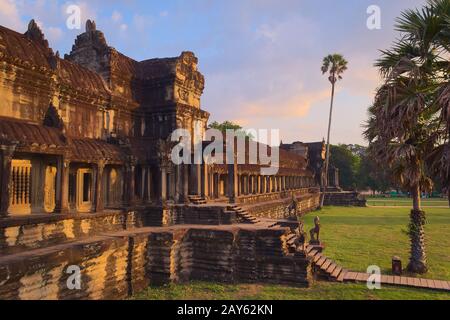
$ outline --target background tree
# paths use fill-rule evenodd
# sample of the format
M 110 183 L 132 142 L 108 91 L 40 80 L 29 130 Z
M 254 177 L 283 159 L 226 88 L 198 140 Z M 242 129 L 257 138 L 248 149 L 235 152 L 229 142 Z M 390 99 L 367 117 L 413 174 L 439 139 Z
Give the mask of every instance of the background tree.
M 320 207 L 322 208 L 324 203 L 325 193 L 326 189 L 328 186 L 328 174 L 330 154 L 330 141 L 331 127 L 333 111 L 334 98 L 335 94 L 335 88 L 337 81 L 342 79 L 342 75 L 347 69 L 347 62 L 342 55 L 338 54 L 332 54 L 324 58 L 321 70 L 323 75 L 324 74 L 328 73 L 329 75 L 328 79 L 332 86 L 331 96 L 330 111 L 328 128 L 327 141 L 327 148 L 325 166 L 325 174 L 323 188 L 323 193 L 321 199 Z
M 352 190 L 358 188 L 358 175 L 360 167 L 361 160 L 357 153 L 353 153 L 351 147 L 346 145 L 337 145 L 339 146 L 332 145 L 330 148 L 330 164 L 335 167 L 339 169 L 339 180 L 340 186 L 345 190 Z
M 238 136 L 244 136 L 252 140 L 254 139 L 253 135 L 248 133 L 244 130 L 242 126 L 231 121 L 225 121 L 221 123 L 214 121 L 209 126 L 209 128 L 215 129 L 219 130 L 223 132 L 227 130 L 235 130 L 235 134 Z
M 363 190 L 371 190 L 373 193 L 378 192 L 384 193 L 394 188 L 398 187 L 393 183 L 391 178 L 392 174 L 389 169 L 384 166 L 381 166 L 366 152 L 360 156 L 360 167 L 358 173 L 357 179 L 357 183 L 358 189 Z

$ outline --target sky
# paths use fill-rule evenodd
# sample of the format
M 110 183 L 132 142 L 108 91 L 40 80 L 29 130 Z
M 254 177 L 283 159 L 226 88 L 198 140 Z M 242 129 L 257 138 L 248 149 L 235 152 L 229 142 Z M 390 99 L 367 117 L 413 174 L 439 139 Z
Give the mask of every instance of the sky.
M 128 56 L 139 61 L 151 58 L 179 56 L 182 51 L 193 51 L 199 59 L 199 69 L 206 77 L 206 85 L 201 108 L 211 113 L 211 121 L 234 121 L 246 128 L 263 129 L 279 129 L 281 138 L 286 143 L 296 141 L 319 141 L 326 137 L 327 131 L 331 86 L 320 70 L 323 58 L 330 53 L 342 53 L 350 65 L 337 87 L 331 138 L 331 143 L 367 144 L 362 136 L 364 122 L 367 118 L 367 109 L 373 100 L 374 93 L 381 80 L 373 63 L 380 55 L 379 50 L 388 48 L 399 35 L 394 28 L 395 20 L 403 10 L 422 6 L 426 0 L 190 0 L 92 0 L 88 1 L 26 0 L 0 0 L 0 25 L 25 33 L 29 19 L 34 18 L 41 27 L 52 48 L 59 51 L 62 56 L 70 51 L 76 35 L 84 32 L 85 19 L 95 19 L 98 29 L 105 33 L 108 44 Z M 66 22 L 70 17 L 65 10 L 74 3 L 80 8 L 82 24 L 80 29 L 69 29 Z M 371 30 L 366 26 L 371 14 L 366 11 L 371 4 L 380 8 L 380 28 Z

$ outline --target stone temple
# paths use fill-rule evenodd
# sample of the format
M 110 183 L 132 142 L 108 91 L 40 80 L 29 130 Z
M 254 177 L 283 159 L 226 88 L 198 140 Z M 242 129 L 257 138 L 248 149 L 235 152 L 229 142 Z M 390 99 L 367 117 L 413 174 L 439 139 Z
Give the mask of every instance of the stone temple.
M 309 285 L 310 261 L 301 251 L 295 249 L 297 218 L 318 207 L 320 195 L 320 182 L 323 177 L 324 143 L 281 145 L 278 174 L 270 176 L 261 175 L 261 164 L 174 164 L 171 160 L 170 134 L 177 128 L 206 130 L 210 114 L 201 108 L 201 98 L 206 81 L 198 69 L 198 60 L 192 52 L 184 52 L 178 57 L 135 61 L 109 46 L 103 34 L 92 21 L 86 22 L 86 31 L 77 37 L 70 53 L 63 58 L 52 50 L 36 23 L 32 19 L 24 35 L 0 26 L 0 299 L 90 299 L 123 298 L 151 284 L 193 280 L 289 283 L 304 286 Z M 81 289 L 69 288 L 70 265 L 81 269 Z M 295 202 L 295 210 L 286 210 Z

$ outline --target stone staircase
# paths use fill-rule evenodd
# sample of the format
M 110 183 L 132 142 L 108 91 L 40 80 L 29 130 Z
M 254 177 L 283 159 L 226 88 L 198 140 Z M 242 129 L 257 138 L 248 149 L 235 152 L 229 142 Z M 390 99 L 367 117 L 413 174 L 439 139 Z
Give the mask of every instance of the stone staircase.
M 261 220 L 253 216 L 246 210 L 240 206 L 238 205 L 231 205 L 226 209 L 228 210 L 236 213 L 237 218 L 241 220 L 243 223 L 256 224 L 261 222 Z
M 194 204 L 195 205 L 202 205 L 207 204 L 207 200 L 204 197 L 196 195 L 190 195 L 189 198 L 190 203 Z
M 322 255 L 322 251 L 320 247 L 308 244 L 309 245 L 305 245 L 305 254 L 310 258 L 313 265 L 313 270 L 319 278 L 325 279 L 329 281 L 343 282 L 345 276 L 348 271 L 339 265 L 331 259 L 327 258 L 326 256 Z

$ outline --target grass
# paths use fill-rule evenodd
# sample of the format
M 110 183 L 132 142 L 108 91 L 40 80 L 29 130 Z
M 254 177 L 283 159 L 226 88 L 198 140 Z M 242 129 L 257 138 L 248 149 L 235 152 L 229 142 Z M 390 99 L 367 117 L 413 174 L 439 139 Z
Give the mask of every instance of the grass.
M 310 214 L 305 219 L 306 231 L 313 227 L 313 218 L 317 215 L 321 217 L 321 237 L 326 246 L 325 254 L 339 263 L 346 268 L 355 271 L 365 271 L 369 265 L 377 265 L 381 267 L 383 273 L 390 273 L 392 255 L 400 256 L 406 266 L 409 253 L 409 240 L 406 232 L 409 219 L 409 209 L 403 208 L 358 208 L 326 207 L 321 211 Z M 185 284 L 172 284 L 162 287 L 150 287 L 145 291 L 134 296 L 133 299 L 166 300 L 204 300 L 208 299 L 219 300 L 314 300 L 335 299 L 342 300 L 346 299 L 359 300 L 393 300 L 403 299 L 412 300 L 441 299 L 450 300 L 450 294 L 439 292 L 409 288 L 383 286 L 382 290 L 371 291 L 363 284 L 343 284 L 323 282 L 316 282 L 309 288 L 297 288 L 278 285 L 256 284 L 227 284 L 196 282 Z M 427 208 L 428 222 L 426 228 L 428 260 L 430 271 L 423 277 L 450 281 L 450 208 Z
M 412 206 L 412 199 L 406 198 L 396 198 L 374 197 L 368 197 L 367 202 L 368 206 L 398 206 L 407 207 Z M 422 199 L 422 207 L 448 207 L 449 203 L 447 199 L 435 198 L 430 199 Z
M 386 286 L 379 290 L 369 290 L 362 284 L 346 284 L 322 282 L 317 282 L 313 284 L 311 288 L 300 288 L 277 285 L 255 284 L 237 284 L 239 285 L 201 282 L 192 282 L 185 284 L 172 284 L 161 287 L 150 287 L 146 290 L 134 296 L 132 299 L 137 300 L 450 300 L 450 294 L 426 290 L 419 290 L 407 288 L 395 288 Z

